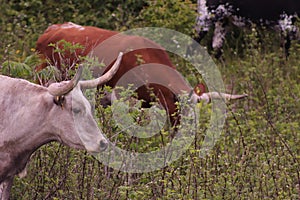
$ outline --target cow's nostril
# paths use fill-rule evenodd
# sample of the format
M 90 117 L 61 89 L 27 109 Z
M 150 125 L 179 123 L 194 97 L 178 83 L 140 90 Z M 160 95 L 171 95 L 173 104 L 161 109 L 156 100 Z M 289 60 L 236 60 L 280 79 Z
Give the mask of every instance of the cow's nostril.
M 101 140 L 100 143 L 100 150 L 102 151 L 106 150 L 106 149 L 108 146 L 108 142 L 105 140 Z

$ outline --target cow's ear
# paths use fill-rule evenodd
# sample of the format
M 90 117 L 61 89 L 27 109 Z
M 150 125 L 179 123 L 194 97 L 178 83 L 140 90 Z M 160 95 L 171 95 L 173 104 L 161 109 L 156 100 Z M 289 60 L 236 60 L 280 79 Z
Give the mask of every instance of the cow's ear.
M 65 96 L 63 95 L 59 96 L 55 96 L 53 99 L 54 103 L 57 105 L 62 107 L 63 108 L 65 100 Z
M 200 83 L 196 85 L 194 89 L 194 92 L 199 96 L 200 96 L 207 91 L 206 88 L 206 86 L 202 83 Z

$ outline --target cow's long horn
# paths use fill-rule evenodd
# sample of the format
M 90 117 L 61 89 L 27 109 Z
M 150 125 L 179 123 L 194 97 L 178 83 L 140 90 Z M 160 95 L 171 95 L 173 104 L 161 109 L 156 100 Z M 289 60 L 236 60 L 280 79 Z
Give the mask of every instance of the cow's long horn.
M 214 92 L 210 92 L 206 93 L 203 93 L 199 98 L 199 100 L 205 100 L 206 102 L 210 102 L 212 98 L 213 99 L 223 99 L 228 100 L 244 98 L 248 96 L 247 94 L 243 94 L 239 95 L 230 94 Z
M 54 96 L 59 96 L 64 95 L 70 92 L 78 83 L 80 79 L 81 75 L 83 71 L 83 67 L 81 66 L 80 65 L 75 75 L 70 81 L 66 81 L 59 83 L 55 83 L 51 84 L 48 88 L 49 93 L 53 95 Z
M 115 74 L 119 68 L 123 54 L 124 53 L 120 52 L 117 59 L 114 64 L 109 71 L 108 70 L 105 74 L 98 78 L 93 80 L 80 81 L 80 85 L 82 89 L 90 89 L 95 88 L 99 85 L 101 85 L 105 83 L 111 79 Z

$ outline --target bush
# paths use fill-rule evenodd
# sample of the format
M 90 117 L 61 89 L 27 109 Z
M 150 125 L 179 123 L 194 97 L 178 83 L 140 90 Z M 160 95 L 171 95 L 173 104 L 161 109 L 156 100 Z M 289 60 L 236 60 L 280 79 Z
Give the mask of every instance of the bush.
M 239 101 L 228 103 L 227 119 L 220 139 L 208 155 L 203 158 L 199 156 L 202 143 L 209 119 L 210 105 L 198 105 L 201 109 L 201 125 L 198 129 L 195 140 L 187 152 L 175 162 L 164 168 L 150 173 L 132 174 L 117 171 L 103 165 L 83 151 L 74 150 L 55 143 L 44 146 L 34 154 L 29 165 L 28 176 L 23 179 L 16 178 L 12 192 L 12 199 L 295 199 L 299 198 L 300 164 L 300 127 L 299 123 L 300 115 L 300 61 L 298 57 L 300 50 L 299 44 L 293 43 L 289 58 L 286 60 L 278 42 L 279 36 L 271 31 L 254 27 L 250 30 L 242 32 L 243 40 L 238 46 L 243 53 L 231 46 L 231 41 L 227 41 L 223 60 L 215 60 L 222 74 L 227 90 L 236 93 L 249 93 L 249 98 Z M 37 38 L 49 24 L 70 21 L 85 25 L 93 25 L 110 29 L 125 30 L 133 27 L 152 26 L 161 26 L 174 29 L 192 35 L 195 15 L 194 4 L 189 1 L 98 1 L 69 1 L 65 3 L 50 1 L 32 0 L 28 1 L 4 1 L 0 6 L 0 28 L 2 49 L 0 50 L 1 74 L 24 78 L 38 83 L 38 76 L 33 70 L 37 63 L 33 51 Z M 147 144 L 147 148 L 138 150 L 152 150 L 159 147 L 162 138 L 166 136 L 164 132 L 153 140 L 155 144 L 149 145 L 149 141 L 140 141 L 128 136 L 115 125 L 111 117 L 111 108 L 97 107 L 98 114 L 101 118 L 99 125 L 110 139 L 117 139 L 118 144 L 129 149 L 136 147 L 136 142 Z M 178 69 L 188 77 L 191 72 L 184 67 L 186 63 L 175 58 L 173 63 L 183 66 Z M 43 72 L 43 78 L 53 77 L 51 69 Z M 138 115 L 135 109 L 132 115 Z M 265 35 L 262 40 L 259 35 Z M 191 79 L 194 85 L 196 80 Z

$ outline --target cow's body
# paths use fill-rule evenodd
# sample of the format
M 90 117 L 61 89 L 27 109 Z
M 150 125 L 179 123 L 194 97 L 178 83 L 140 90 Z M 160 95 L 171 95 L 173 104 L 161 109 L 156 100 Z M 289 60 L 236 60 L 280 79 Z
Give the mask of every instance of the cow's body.
M 36 50 L 46 58 L 50 60 L 50 63 L 61 69 L 61 63 L 70 61 L 69 65 L 71 66 L 79 62 L 79 56 L 84 56 L 92 53 L 98 57 L 99 61 L 109 64 L 116 56 L 117 52 L 125 52 L 119 70 L 111 80 L 107 82 L 107 86 L 115 87 L 119 79 L 130 70 L 142 64 L 153 63 L 158 63 L 167 66 L 175 70 L 174 66 L 171 62 L 167 53 L 162 47 L 151 41 L 145 38 L 137 36 L 131 36 L 118 34 L 116 38 L 113 37 L 119 32 L 106 30 L 99 28 L 88 26 L 81 26 L 68 22 L 70 23 L 58 24 L 50 26 L 38 40 Z M 168 79 L 169 85 L 173 85 L 172 89 L 176 90 L 175 94 L 167 88 L 157 84 L 151 84 L 141 87 L 137 90 L 138 98 L 144 100 L 143 106 L 148 107 L 153 98 L 149 92 L 149 88 L 153 88 L 154 94 L 159 98 L 160 102 L 166 109 L 170 116 L 175 112 L 176 108 L 175 102 L 177 102 L 176 95 L 183 91 L 190 92 L 192 88 L 183 79 L 175 74 L 170 74 L 167 69 L 161 68 L 159 71 L 155 70 L 150 70 L 147 74 L 141 73 L 133 75 L 132 79 L 142 79 L 146 81 L 147 77 L 145 76 L 155 77 L 157 80 Z M 59 40 L 64 40 L 73 44 L 80 44 L 85 48 L 76 51 L 76 54 L 66 54 L 63 59 L 60 59 L 59 54 L 53 52 L 53 47 L 47 45 L 51 43 L 56 44 Z M 36 68 L 39 69 L 46 67 L 46 62 Z M 171 123 L 174 123 L 176 119 L 171 116 Z M 112 66 L 108 66 L 107 70 Z
M 51 64 L 56 65 L 60 70 L 62 67 L 62 63 L 66 61 L 69 67 L 80 61 L 78 56 L 84 56 L 89 54 L 97 57 L 99 61 L 110 64 L 119 52 L 124 52 L 124 54 L 119 69 L 112 79 L 105 84 L 114 88 L 117 83 L 125 74 L 141 65 L 148 64 L 147 71 L 135 71 L 131 76 L 129 81 L 141 80 L 145 83 L 150 82 L 150 84 L 146 84 L 137 89 L 138 98 L 144 100 L 143 106 L 147 108 L 154 99 L 150 92 L 149 87 L 161 104 L 166 110 L 170 116 L 171 124 L 176 124 L 178 116 L 174 115 L 176 108 L 177 96 L 184 92 L 191 94 L 191 98 L 195 101 L 201 100 L 201 96 L 205 91 L 203 86 L 199 87 L 201 92 L 195 93 L 186 81 L 176 71 L 175 67 L 172 63 L 167 53 L 162 47 L 150 40 L 143 37 L 124 35 L 117 32 L 89 26 L 82 26 L 69 22 L 62 24 L 56 24 L 48 27 L 44 33 L 38 38 L 36 50 L 40 53 L 43 58 L 47 58 Z M 81 44 L 85 49 L 77 50 L 75 54 L 70 54 L 60 57 L 59 53 L 55 53 L 53 47 L 48 44 L 57 44 L 60 40 L 64 40 L 73 44 Z M 148 81 L 154 77 L 156 82 L 165 82 L 164 86 Z M 37 67 L 38 70 L 47 66 L 47 62 Z M 156 68 L 153 63 L 162 65 L 167 67 Z M 110 69 L 111 65 L 109 65 L 106 70 Z M 229 98 L 235 98 L 233 95 Z
M 105 149 L 108 143 L 98 128 L 97 124 L 93 117 L 90 104 L 81 92 L 81 88 L 90 88 L 92 82 L 86 81 L 79 81 L 80 74 L 77 74 L 74 79 L 60 83 L 53 83 L 48 88 L 31 83 L 25 80 L 12 78 L 0 75 L 0 171 L 0 200 L 8 199 L 10 190 L 14 176 L 21 173 L 24 169 L 32 153 L 41 146 L 52 141 L 57 141 L 74 148 L 79 149 L 85 149 L 90 152 L 99 152 Z
M 201 41 L 211 27 L 215 26 L 212 46 L 219 54 L 222 47 L 226 32 L 226 23 L 229 21 L 238 26 L 244 26 L 248 22 L 252 22 L 274 27 L 280 31 L 285 40 L 285 48 L 287 53 L 290 46 L 290 40 L 297 37 L 298 31 L 297 27 L 294 24 L 295 18 L 300 11 L 300 2 L 296 0 L 289 0 L 285 1 L 277 0 L 265 0 L 261 1 L 249 0 L 238 1 L 232 0 L 198 0 L 198 15 L 196 29 L 199 36 L 195 39 L 199 42 Z

